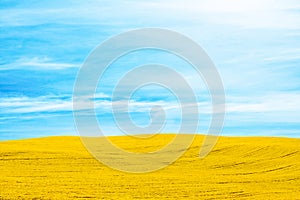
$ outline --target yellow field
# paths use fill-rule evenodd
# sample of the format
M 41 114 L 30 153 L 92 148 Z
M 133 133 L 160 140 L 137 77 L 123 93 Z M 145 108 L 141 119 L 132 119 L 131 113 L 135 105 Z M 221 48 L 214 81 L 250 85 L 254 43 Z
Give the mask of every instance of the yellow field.
M 82 145 L 79 137 L 54 137 L 4 142 L 0 142 L 0 199 L 74 199 L 78 198 L 83 199 L 93 198 L 100 199 L 218 199 L 300 199 L 300 139 L 245 137 L 221 137 L 212 152 L 205 159 L 199 159 L 198 155 L 203 136 L 198 136 L 191 147 L 179 160 L 169 166 L 156 172 L 141 174 L 131 174 L 113 170 L 103 165 L 93 158 Z M 146 152 L 157 149 L 175 136 L 173 135 L 159 135 L 150 140 L 143 142 L 137 142 L 131 137 L 110 137 L 112 141 L 128 151 L 141 152 Z

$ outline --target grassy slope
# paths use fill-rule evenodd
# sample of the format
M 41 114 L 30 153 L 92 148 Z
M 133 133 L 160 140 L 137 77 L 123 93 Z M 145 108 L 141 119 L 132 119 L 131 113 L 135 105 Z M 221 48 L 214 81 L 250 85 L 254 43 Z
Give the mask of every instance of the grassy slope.
M 54 137 L 16 141 L 0 142 L 0 198 L 26 198 L 58 199 L 75 198 L 119 199 L 148 198 L 161 199 L 165 198 L 174 199 L 180 198 L 195 199 L 238 199 L 300 199 L 300 139 L 272 138 L 261 138 L 257 137 L 249 138 L 225 137 L 220 138 L 216 147 L 205 159 L 198 159 L 199 148 L 204 137 L 198 135 L 191 148 L 178 161 L 164 169 L 152 173 L 142 174 L 129 174 L 110 169 L 101 164 L 86 151 L 78 137 Z M 174 135 L 159 135 L 145 143 L 136 141 L 130 137 L 116 137 L 110 138 L 118 145 L 133 151 L 143 151 L 154 150 L 164 145 L 166 141 L 171 140 Z

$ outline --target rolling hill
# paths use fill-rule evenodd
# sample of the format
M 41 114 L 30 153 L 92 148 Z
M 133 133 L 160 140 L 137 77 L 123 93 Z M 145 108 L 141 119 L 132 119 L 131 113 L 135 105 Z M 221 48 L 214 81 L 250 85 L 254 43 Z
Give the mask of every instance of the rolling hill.
M 200 147 L 204 137 L 202 135 L 197 136 L 189 150 L 177 161 L 165 168 L 154 172 L 142 174 L 131 174 L 111 169 L 102 164 L 91 156 L 84 147 L 79 137 L 51 137 L 0 142 L 0 199 L 116 199 L 300 199 L 300 139 L 267 137 L 220 137 L 217 144 L 211 153 L 202 160 L 198 156 Z M 175 136 L 171 134 L 161 134 L 143 142 L 139 142 L 132 137 L 118 136 L 108 138 L 113 142 L 128 151 L 137 152 L 148 152 L 158 149 L 163 146 Z

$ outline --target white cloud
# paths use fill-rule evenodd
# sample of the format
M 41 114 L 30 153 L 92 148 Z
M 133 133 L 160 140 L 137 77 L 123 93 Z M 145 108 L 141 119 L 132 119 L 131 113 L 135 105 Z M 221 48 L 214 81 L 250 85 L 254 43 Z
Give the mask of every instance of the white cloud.
M 196 0 L 184 1 L 178 0 L 172 1 L 168 1 L 123 1 L 107 3 L 96 1 L 72 4 L 72 6 L 62 3 L 57 3 L 58 6 L 39 5 L 36 9 L 28 7 L 21 9 L 14 9 L 10 8 L 0 15 L 2 16 L 0 23 L 6 25 L 24 25 L 50 23 L 84 23 L 120 25 L 145 24 L 155 26 L 159 25 L 157 21 L 161 23 L 168 22 L 170 23 L 163 26 L 169 26 L 174 20 L 182 22 L 188 21 L 192 24 L 199 23 L 211 24 L 209 23 L 233 25 L 248 28 L 261 28 L 298 29 L 300 26 L 300 14 L 296 10 L 300 8 L 300 1 L 292 0 L 283 1 L 275 0 Z
M 296 61 L 300 60 L 300 50 L 299 48 L 297 49 L 285 49 L 284 52 L 274 53 L 275 55 L 263 58 L 264 61 L 269 62 L 281 62 Z
M 268 95 L 255 97 L 251 98 L 229 96 L 227 98 L 226 111 L 229 113 L 238 113 L 279 112 L 300 113 L 300 108 L 299 104 L 300 100 L 300 94 L 296 93 L 291 94 L 289 93 L 276 93 Z M 44 112 L 72 111 L 73 107 L 73 103 L 71 98 L 62 100 L 57 96 L 44 96 L 33 98 L 25 97 L 1 98 L 0 101 L 1 112 L 12 113 L 21 113 Z M 148 101 L 138 101 L 132 100 L 128 101 L 122 100 L 112 102 L 108 100 L 101 100 L 99 99 L 95 101 L 95 107 L 98 111 L 105 112 L 110 112 L 113 104 L 115 107 L 117 112 L 128 112 L 125 110 L 128 104 L 130 112 L 147 112 L 154 106 L 160 106 L 166 110 L 187 109 L 191 112 L 195 112 L 195 108 L 189 103 L 181 105 L 176 102 L 165 101 L 161 100 L 152 102 Z M 206 101 L 197 103 L 200 113 L 211 114 L 211 103 Z M 85 109 L 90 107 L 86 105 L 92 101 L 90 98 L 88 103 L 88 99 L 82 99 L 78 102 L 81 104 L 80 109 Z M 106 96 L 108 95 L 101 94 L 99 96 Z
M 233 98 L 229 97 L 229 101 L 226 106 L 227 106 L 227 112 L 243 113 L 252 112 L 257 113 L 261 112 L 265 113 L 270 112 L 283 112 L 296 113 L 300 113 L 300 108 L 299 104 L 300 100 L 300 94 L 296 93 L 273 93 L 275 94 L 271 94 L 259 97 L 252 97 L 252 100 L 248 95 L 247 98 Z
M 26 113 L 41 112 L 48 112 L 67 111 L 71 111 L 72 109 L 72 102 L 69 100 L 62 100 L 56 97 L 48 96 L 43 96 L 41 97 L 31 98 L 27 97 L 9 98 L 1 98 L 0 101 L 0 107 L 2 111 L 0 112 L 10 114 L 17 113 L 22 114 Z
M 0 70 L 19 69 L 42 69 L 55 70 L 69 68 L 79 67 L 79 64 L 63 63 L 58 62 L 54 62 L 50 59 L 46 57 L 41 58 L 39 57 L 35 57 L 31 58 L 21 58 L 12 63 L 7 64 L 3 65 L 0 66 Z
M 299 9 L 300 5 L 299 1 L 291 0 L 284 1 L 266 0 L 201 0 L 199 1 L 167 1 L 143 2 L 139 3 L 144 7 L 147 7 L 147 11 L 156 10 L 156 16 L 169 16 L 180 17 L 184 20 L 189 18 L 189 21 L 221 24 L 238 26 L 246 28 L 275 28 L 284 29 L 288 28 L 293 29 L 300 29 L 300 13 L 295 11 L 295 9 Z

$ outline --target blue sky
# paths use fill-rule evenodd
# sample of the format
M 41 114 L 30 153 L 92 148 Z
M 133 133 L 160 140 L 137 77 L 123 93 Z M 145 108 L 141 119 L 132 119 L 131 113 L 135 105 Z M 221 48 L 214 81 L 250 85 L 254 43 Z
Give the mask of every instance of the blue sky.
M 257 135 L 299 137 L 300 131 L 300 4 L 298 0 L 277 1 L 269 0 L 230 0 L 226 1 L 218 0 L 183 1 L 138 1 L 134 0 L 110 1 L 21 1 L 1 0 L 0 6 L 0 140 L 55 135 L 76 135 L 72 112 L 72 94 L 75 78 L 80 67 L 89 54 L 98 44 L 115 35 L 133 29 L 147 27 L 168 28 L 186 35 L 201 45 L 214 62 L 222 77 L 226 93 L 226 102 L 227 112 L 223 135 Z M 112 116 L 107 106 L 110 101 L 109 95 L 115 83 L 126 70 L 133 66 L 154 62 L 173 66 L 192 84 L 199 101 L 201 117 L 199 132 L 205 133 L 209 124 L 211 107 L 207 91 L 202 81 L 197 78 L 186 63 L 172 55 L 157 51 L 135 52 L 115 62 L 103 79 L 105 87 L 98 90 L 97 111 L 99 120 L 105 122 L 104 130 L 107 135 L 119 134 L 114 124 Z M 131 113 L 132 118 L 139 126 L 149 123 L 148 108 L 157 103 L 167 108 L 168 121 L 165 132 L 176 132 L 179 119 L 176 101 L 168 91 L 157 92 L 161 89 L 145 88 L 136 94 Z

